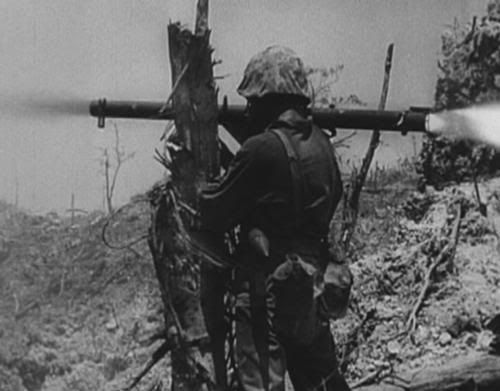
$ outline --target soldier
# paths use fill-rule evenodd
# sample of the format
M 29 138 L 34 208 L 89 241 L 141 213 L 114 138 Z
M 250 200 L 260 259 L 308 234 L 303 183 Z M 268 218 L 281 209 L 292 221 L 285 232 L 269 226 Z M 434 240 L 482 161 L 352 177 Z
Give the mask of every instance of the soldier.
M 308 117 L 309 93 L 307 76 L 302 62 L 291 49 L 273 46 L 254 56 L 246 68 L 238 93 L 247 99 L 248 118 L 252 134 L 243 144 L 221 180 L 204 190 L 200 201 L 202 228 L 213 232 L 222 233 L 239 225 L 239 241 L 235 256 L 238 266 L 236 280 L 236 354 L 240 382 L 243 390 L 284 390 L 284 378 L 287 369 L 296 391 L 317 390 L 349 390 L 343 377 L 338 371 L 333 338 L 330 332 L 327 312 L 344 310 L 347 303 L 346 293 L 333 287 L 325 296 L 325 276 L 336 272 L 328 246 L 329 225 L 342 193 L 342 183 L 332 147 L 326 134 L 314 125 Z M 347 273 L 341 281 L 350 287 L 352 277 Z

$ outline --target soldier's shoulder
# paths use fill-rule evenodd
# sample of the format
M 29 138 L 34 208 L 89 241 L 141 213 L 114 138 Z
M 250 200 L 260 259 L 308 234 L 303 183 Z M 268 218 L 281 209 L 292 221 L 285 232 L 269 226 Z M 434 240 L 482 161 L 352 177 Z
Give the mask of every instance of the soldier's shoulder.
M 246 147 L 246 148 L 254 150 L 267 149 L 274 146 L 278 144 L 278 141 L 276 137 L 273 133 L 268 131 L 263 131 L 265 132 L 260 133 L 249 138 L 244 142 L 242 146 Z
M 280 149 L 280 142 L 276 136 L 271 132 L 266 131 L 264 132 L 253 136 L 249 138 L 243 143 L 242 148 L 243 149 L 261 159 L 270 159 L 275 158 Z

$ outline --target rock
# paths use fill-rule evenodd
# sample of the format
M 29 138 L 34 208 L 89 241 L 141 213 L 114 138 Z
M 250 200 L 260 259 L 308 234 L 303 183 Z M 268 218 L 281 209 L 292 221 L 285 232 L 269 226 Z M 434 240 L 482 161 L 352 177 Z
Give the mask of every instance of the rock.
M 152 313 L 148 313 L 146 317 L 146 321 L 149 323 L 154 323 L 161 322 L 161 317 L 159 313 L 157 312 L 150 312 Z
M 382 320 L 389 319 L 387 320 L 394 319 L 398 311 L 394 309 L 385 303 L 378 303 L 376 307 L 376 314 L 377 318 Z
M 4 367 L 0 365 L 0 390 L 17 391 L 26 391 L 26 389 L 23 385 L 21 380 L 18 376 L 13 373 L 9 371 Z
M 161 326 L 160 322 L 144 322 L 142 326 L 142 331 L 146 334 L 152 334 L 156 333 L 160 330 L 162 326 Z
M 80 356 L 78 352 L 74 350 L 71 350 L 68 354 L 68 360 L 71 364 L 75 364 L 80 362 L 81 360 Z
M 477 342 L 477 336 L 471 333 L 466 336 L 464 341 L 466 345 L 470 347 L 474 347 L 475 346 Z
M 125 370 L 129 367 L 129 359 L 119 356 L 114 355 L 106 358 L 102 370 L 104 376 L 107 381 L 111 381 L 115 378 L 116 374 Z
M 105 326 L 106 330 L 111 331 L 109 332 L 115 331 L 118 327 L 118 325 L 115 319 L 113 318 L 107 322 Z
M 454 315 L 446 327 L 446 331 L 454 338 L 458 337 L 465 331 L 480 331 L 474 320 L 463 315 Z
M 388 353 L 394 356 L 396 356 L 400 353 L 401 349 L 401 345 L 396 341 L 389 341 L 387 345 L 387 349 Z
M 388 335 L 391 331 L 391 330 L 387 324 L 382 323 L 377 325 L 376 325 L 372 333 L 369 338 L 369 341 L 374 342 L 376 342 Z
M 23 384 L 28 391 L 37 391 L 41 390 L 46 377 L 50 371 L 47 365 L 45 365 L 37 360 L 31 358 L 27 358 L 20 361 L 17 365 L 18 372 Z
M 63 324 L 58 323 L 58 324 L 55 325 L 54 330 L 54 334 L 57 336 L 61 336 L 65 335 L 66 331 L 66 329 Z
M 439 340 L 438 340 L 440 345 L 443 346 L 450 344 L 453 338 L 452 337 L 448 332 L 444 332 L 439 336 Z
M 105 379 L 103 375 L 96 364 L 87 361 L 79 364 L 75 366 L 72 372 L 65 377 L 65 390 L 71 391 L 80 390 L 102 390 L 105 383 Z
M 421 344 L 427 340 L 429 340 L 431 336 L 431 331 L 427 327 L 420 325 L 417 329 L 416 333 L 415 334 L 415 341 L 417 344 Z
M 487 331 L 483 331 L 479 333 L 477 337 L 476 348 L 479 351 L 488 351 L 490 347 L 491 342 L 492 342 L 494 337 L 491 332 Z

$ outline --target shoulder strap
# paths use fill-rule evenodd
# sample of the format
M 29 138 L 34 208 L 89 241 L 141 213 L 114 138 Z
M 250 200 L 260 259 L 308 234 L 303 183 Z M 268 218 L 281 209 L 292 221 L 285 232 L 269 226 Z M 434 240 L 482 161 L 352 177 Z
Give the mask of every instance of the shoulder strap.
M 327 143 L 321 143 L 323 149 L 328 157 L 328 163 L 330 170 L 329 169 L 330 174 L 329 179 L 330 190 L 332 193 L 332 197 L 335 190 L 335 181 L 333 177 L 338 176 L 340 177 L 335 161 L 336 161 L 334 152 L 333 147 L 330 143 L 326 135 L 325 134 L 325 138 L 327 138 Z M 329 214 L 333 212 L 332 209 L 336 208 L 332 199 L 329 210 Z M 323 132 L 322 130 L 316 128 L 316 131 Z
M 293 201 L 295 213 L 295 224 L 297 228 L 299 227 L 303 213 L 303 195 L 304 181 L 298 154 L 291 141 L 283 131 L 278 128 L 272 128 L 268 130 L 276 135 L 283 145 L 285 149 L 288 158 L 291 174 L 293 197 Z

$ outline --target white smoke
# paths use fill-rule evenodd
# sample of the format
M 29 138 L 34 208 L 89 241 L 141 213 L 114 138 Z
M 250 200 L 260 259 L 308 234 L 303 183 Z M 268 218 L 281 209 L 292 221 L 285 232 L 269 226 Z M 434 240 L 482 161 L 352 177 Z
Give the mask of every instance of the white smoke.
M 487 144 L 500 151 L 500 104 L 486 104 L 488 105 L 473 106 L 468 108 L 446 111 L 439 113 L 430 114 L 428 122 L 428 129 L 430 133 L 438 134 L 455 139 L 467 139 Z

